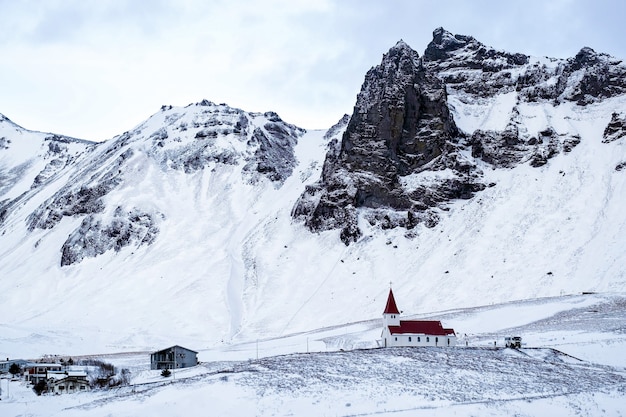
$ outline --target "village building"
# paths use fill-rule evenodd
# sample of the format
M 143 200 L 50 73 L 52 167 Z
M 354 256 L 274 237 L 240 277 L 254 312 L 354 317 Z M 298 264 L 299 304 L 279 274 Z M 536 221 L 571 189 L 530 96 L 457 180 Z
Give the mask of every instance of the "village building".
M 198 364 L 197 355 L 198 352 L 177 345 L 152 353 L 151 356 L 151 370 L 168 369 L 174 369 L 185 368 L 195 366 Z
M 47 363 L 39 363 L 27 362 L 23 368 L 25 381 L 35 384 L 39 383 L 41 381 L 47 381 L 48 377 L 48 372 L 61 371 L 63 366 L 59 364 Z
M 409 346 L 422 346 L 445 347 L 456 345 L 456 337 L 454 329 L 444 328 L 440 321 L 400 320 L 400 312 L 397 306 L 392 290 L 390 289 L 387 301 L 383 315 L 383 328 L 381 338 L 381 343 L 383 347 Z
M 47 380 L 48 392 L 55 394 L 59 394 L 85 392 L 90 390 L 90 385 L 87 379 L 87 373 L 84 371 L 49 371 Z
M 19 369 L 23 369 L 24 367 L 28 362 L 28 361 L 20 359 L 11 360 L 10 361 L 8 357 L 6 361 L 0 361 L 0 374 L 7 373 L 8 373 L 11 366 L 11 365 L 16 364 L 21 368 Z

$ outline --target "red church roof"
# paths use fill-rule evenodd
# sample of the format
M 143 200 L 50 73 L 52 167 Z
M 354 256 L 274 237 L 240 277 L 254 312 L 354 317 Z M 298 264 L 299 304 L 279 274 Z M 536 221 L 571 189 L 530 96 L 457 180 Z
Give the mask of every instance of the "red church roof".
M 399 310 L 398 310 L 392 290 L 390 289 L 386 306 L 384 311 L 383 314 L 400 314 Z
M 444 329 L 442 326 L 440 321 L 400 321 L 400 326 L 389 326 L 390 334 L 422 334 L 439 336 L 454 335 L 454 329 Z

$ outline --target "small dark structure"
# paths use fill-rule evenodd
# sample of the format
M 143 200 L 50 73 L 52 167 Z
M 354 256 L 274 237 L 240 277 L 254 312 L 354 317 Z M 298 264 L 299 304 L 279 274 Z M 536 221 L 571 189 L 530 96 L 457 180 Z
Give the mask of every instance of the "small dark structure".
M 185 368 L 195 366 L 198 364 L 197 355 L 198 352 L 177 345 L 155 352 L 151 354 L 151 370 L 166 369 L 174 369 Z

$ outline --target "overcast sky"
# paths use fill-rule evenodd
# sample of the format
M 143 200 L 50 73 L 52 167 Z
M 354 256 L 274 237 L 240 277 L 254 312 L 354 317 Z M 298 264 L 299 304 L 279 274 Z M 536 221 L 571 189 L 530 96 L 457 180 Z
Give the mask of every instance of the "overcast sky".
M 452 33 L 470 35 L 493 48 L 532 55 L 565 58 L 575 55 L 583 45 L 626 59 L 626 2 L 619 0 L 527 0 L 521 1 L 385 0 L 0 0 L 0 112 L 25 128 L 96 140 L 108 139 L 134 127 L 166 104 L 181 106 L 206 99 L 251 111 L 276 111 L 284 120 L 305 128 L 328 128 L 344 114 L 351 112 L 366 71 L 380 62 L 382 55 L 401 38 L 421 54 L 432 39 L 432 31 L 441 25 Z

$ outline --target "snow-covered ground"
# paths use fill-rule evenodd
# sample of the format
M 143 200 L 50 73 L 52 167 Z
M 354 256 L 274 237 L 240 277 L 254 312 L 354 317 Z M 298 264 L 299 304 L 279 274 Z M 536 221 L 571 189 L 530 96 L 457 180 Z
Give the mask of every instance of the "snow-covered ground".
M 234 343 L 199 352 L 200 366 L 177 370 L 168 379 L 149 369 L 149 352 L 130 352 L 93 356 L 131 371 L 131 385 L 116 389 L 60 396 L 38 396 L 22 382 L 2 380 L 0 384 L 3 390 L 0 412 L 1 416 L 148 416 L 159 415 L 284 416 L 288 415 L 351 416 L 363 415 L 416 416 L 509 416 L 588 416 L 592 415 L 623 416 L 626 402 L 626 308 L 626 294 L 585 294 L 523 301 L 419 316 L 439 319 L 457 331 L 460 345 L 455 348 L 375 348 L 382 320 L 377 319 L 268 339 Z M 503 348 L 503 338 L 507 335 L 523 336 L 524 346 L 521 350 Z

